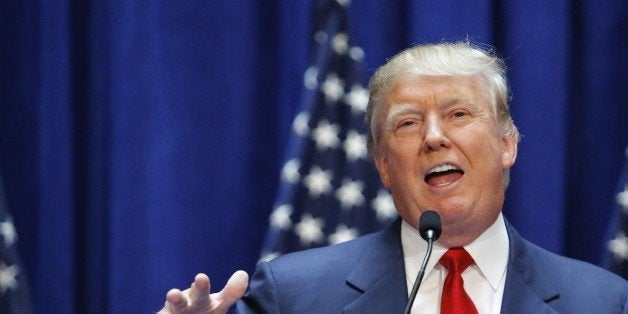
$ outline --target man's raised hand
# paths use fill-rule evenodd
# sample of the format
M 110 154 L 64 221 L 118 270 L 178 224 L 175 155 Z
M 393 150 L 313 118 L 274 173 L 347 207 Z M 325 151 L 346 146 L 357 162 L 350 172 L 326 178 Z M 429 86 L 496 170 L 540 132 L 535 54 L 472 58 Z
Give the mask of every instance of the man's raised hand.
M 223 290 L 217 293 L 210 294 L 211 287 L 209 277 L 203 273 L 197 274 L 190 288 L 183 291 L 176 289 L 172 289 L 167 293 L 165 305 L 163 309 L 158 313 L 165 314 L 219 314 L 226 313 L 233 304 L 243 296 L 248 285 L 248 274 L 243 271 L 236 271 L 228 281 Z

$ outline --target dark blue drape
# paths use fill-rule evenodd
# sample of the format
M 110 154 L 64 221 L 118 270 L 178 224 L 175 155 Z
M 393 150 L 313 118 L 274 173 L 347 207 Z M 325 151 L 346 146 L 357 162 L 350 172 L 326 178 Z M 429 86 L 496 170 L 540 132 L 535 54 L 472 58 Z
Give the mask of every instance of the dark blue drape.
M 169 287 L 186 287 L 197 272 L 210 272 L 215 286 L 221 286 L 235 269 L 252 270 L 259 255 L 275 193 L 292 120 L 299 106 L 302 77 L 310 58 L 312 5 L 306 1 L 58 1 L 0 2 L 0 169 L 5 183 L 7 202 L 20 234 L 20 251 L 28 273 L 37 313 L 145 313 L 159 308 Z M 512 88 L 512 111 L 523 137 L 507 197 L 506 215 L 525 237 L 553 251 L 595 263 L 601 263 L 605 249 L 604 239 L 614 207 L 613 193 L 628 142 L 628 57 L 628 9 L 625 1 L 389 1 L 355 1 L 350 10 L 354 40 L 365 50 L 368 75 L 396 51 L 417 43 L 465 39 L 493 45 L 507 61 Z

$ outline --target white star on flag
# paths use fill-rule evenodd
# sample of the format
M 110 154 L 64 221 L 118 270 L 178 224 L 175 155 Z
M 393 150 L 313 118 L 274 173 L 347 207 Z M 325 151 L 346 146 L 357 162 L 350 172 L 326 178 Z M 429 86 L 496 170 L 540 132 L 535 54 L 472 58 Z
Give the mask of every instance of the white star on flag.
M 304 76 L 304 84 L 306 88 L 310 90 L 314 90 L 317 88 L 318 84 L 318 77 L 319 71 L 317 67 L 315 66 L 311 66 L 305 71 Z
M 9 246 L 13 244 L 17 238 L 17 234 L 13 223 L 12 220 L 8 219 L 5 221 L 0 223 L 0 233 L 3 237 L 6 246 Z
M 301 112 L 301 113 L 297 115 L 297 116 L 293 122 L 293 129 L 295 133 L 302 137 L 308 136 L 309 132 L 309 125 L 308 127 L 309 119 L 309 114 L 306 112 Z
M 361 48 L 356 46 L 349 48 L 349 57 L 353 59 L 354 61 L 359 62 L 363 60 L 365 55 L 364 50 Z
M 622 206 L 624 211 L 627 213 L 628 213 L 628 185 L 624 185 L 624 190 L 621 192 L 617 194 L 616 199 L 617 203 L 621 206 Z
M 326 194 L 331 191 L 332 187 L 331 182 L 333 174 L 331 170 L 324 171 L 318 166 L 314 166 L 311 170 L 309 174 L 304 178 L 304 185 L 309 189 L 309 194 L 313 197 L 317 197 L 322 194 Z
M 613 254 L 616 259 L 624 260 L 628 258 L 628 238 L 623 232 L 619 232 L 615 239 L 611 240 L 608 244 L 608 248 Z
M 376 212 L 377 218 L 382 221 L 388 220 L 392 218 L 397 214 L 392 197 L 389 192 L 381 188 L 376 197 L 372 202 L 372 206 Z
M 351 161 L 355 161 L 358 159 L 366 159 L 367 155 L 367 147 L 366 149 L 367 141 L 366 136 L 359 133 L 353 130 L 348 132 L 347 137 L 344 143 L 344 147 L 347 157 Z
M 318 124 L 314 131 L 312 136 L 315 142 L 316 142 L 316 146 L 319 151 L 323 151 L 329 148 L 336 148 L 340 141 L 338 136 L 341 129 L 336 125 L 332 124 L 325 120 L 321 120 Z
M 290 216 L 293 210 L 291 205 L 285 204 L 276 208 L 272 213 L 270 217 L 271 225 L 274 227 L 281 229 L 287 229 L 291 226 L 292 222 Z
M 350 92 L 345 95 L 345 100 L 347 104 L 351 107 L 352 113 L 357 114 L 361 114 L 365 113 L 367 108 L 369 97 L 369 93 L 367 89 L 358 84 L 354 84 L 351 89 Z
M 355 181 L 344 179 L 341 187 L 337 190 L 336 194 L 337 198 L 340 202 L 343 209 L 348 209 L 352 207 L 362 205 L 364 202 L 364 197 L 362 193 L 363 187 L 363 183 L 359 181 Z
M 8 266 L 4 263 L 0 263 L 0 293 L 3 294 L 9 289 L 15 289 L 17 286 L 17 282 L 16 277 L 19 271 L 18 267 L 15 265 Z
M 314 34 L 314 40 L 319 44 L 325 44 L 328 38 L 328 36 L 326 32 L 322 31 L 319 31 Z
M 346 34 L 344 33 L 340 33 L 335 35 L 332 41 L 332 44 L 335 51 L 340 55 L 345 54 L 347 51 L 349 46 L 348 45 L 348 38 Z
M 331 102 L 335 102 L 341 98 L 344 94 L 344 81 L 340 80 L 336 74 L 332 73 L 327 76 L 321 87 L 322 92 L 325 94 L 327 101 Z
M 336 2 L 338 2 L 341 6 L 346 7 L 350 4 L 350 0 L 336 0 Z
M 354 239 L 359 235 L 359 231 L 357 229 L 353 228 L 354 229 L 349 229 L 346 225 L 342 224 L 337 227 L 335 232 L 329 236 L 329 240 L 330 244 L 336 244 L 348 241 Z
M 301 220 L 295 227 L 295 231 L 299 238 L 302 245 L 309 245 L 313 243 L 320 243 L 324 239 L 324 235 L 322 231 L 324 224 L 323 220 L 319 218 L 314 218 L 309 214 L 304 214 Z
M 281 178 L 285 181 L 294 184 L 298 182 L 300 178 L 299 170 L 300 166 L 300 163 L 298 159 L 294 158 L 293 158 L 286 163 L 282 169 L 281 174 Z

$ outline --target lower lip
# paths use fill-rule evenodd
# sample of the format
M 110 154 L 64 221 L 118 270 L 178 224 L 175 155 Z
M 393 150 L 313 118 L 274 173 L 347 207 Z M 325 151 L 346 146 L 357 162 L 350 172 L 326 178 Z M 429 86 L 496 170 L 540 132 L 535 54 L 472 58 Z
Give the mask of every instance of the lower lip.
M 430 190 L 441 192 L 446 192 L 456 187 L 465 174 L 456 173 L 449 175 L 431 179 L 429 184 L 426 181 L 426 184 Z
M 429 180 L 428 185 L 436 187 L 444 186 L 452 184 L 459 180 L 463 175 L 462 173 L 456 172 L 454 172 L 448 173 L 450 174 L 434 177 Z

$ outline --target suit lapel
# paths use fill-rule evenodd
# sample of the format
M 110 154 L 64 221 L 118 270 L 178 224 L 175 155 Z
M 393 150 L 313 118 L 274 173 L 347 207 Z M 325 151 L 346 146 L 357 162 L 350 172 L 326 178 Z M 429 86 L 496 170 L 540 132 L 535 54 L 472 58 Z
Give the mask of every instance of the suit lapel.
M 359 297 L 345 307 L 344 313 L 402 313 L 408 300 L 405 273 L 400 236 L 400 219 L 375 236 L 372 242 L 347 278 L 347 283 L 362 293 Z M 548 304 L 559 299 L 559 292 L 544 275 L 545 269 L 540 261 L 534 258 L 531 245 L 520 236 L 506 220 L 506 225 L 510 246 L 509 260 L 501 313 L 558 313 Z
M 404 264 L 400 236 L 401 221 L 399 219 L 373 238 L 372 242 L 347 278 L 347 283 L 362 293 L 359 297 L 345 307 L 344 313 L 402 313 L 408 300 Z
M 556 313 L 556 311 L 548 304 L 558 299 L 559 295 L 558 291 L 544 275 L 545 270 L 539 260 L 535 258 L 531 251 L 531 244 L 527 243 L 514 229 L 506 220 L 506 226 L 508 233 L 510 248 L 509 259 L 504 294 L 502 302 L 502 313 Z

